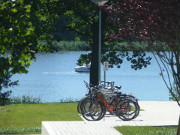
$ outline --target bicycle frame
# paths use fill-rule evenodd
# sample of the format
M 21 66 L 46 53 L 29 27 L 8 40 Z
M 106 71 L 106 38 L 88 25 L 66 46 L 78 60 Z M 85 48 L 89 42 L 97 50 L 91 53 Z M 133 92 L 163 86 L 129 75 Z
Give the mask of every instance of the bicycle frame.
M 108 111 L 108 112 L 112 113 L 112 112 L 116 113 L 116 112 L 116 111 L 115 111 L 114 111 L 116 107 L 116 103 L 113 104 L 113 106 L 110 105 L 104 96 L 102 98 L 100 91 L 97 96 L 96 102 L 95 105 L 96 107 L 97 102 L 100 100 L 103 105 L 105 106 Z M 121 113 L 124 111 L 122 110 L 118 110 L 117 112 L 119 112 L 117 113 Z
M 137 117 L 139 113 L 140 108 L 137 102 L 137 99 L 130 95 L 123 94 L 120 92 L 114 91 L 112 90 L 120 89 L 120 87 L 116 87 L 110 91 L 109 86 L 106 90 L 105 86 L 103 89 L 103 85 L 92 86 L 85 82 L 86 87 L 90 90 L 89 91 L 85 98 L 78 104 L 80 111 L 77 111 L 81 113 L 86 120 L 99 120 L 103 118 L 107 111 L 111 114 L 118 116 L 121 119 L 125 121 L 131 120 Z

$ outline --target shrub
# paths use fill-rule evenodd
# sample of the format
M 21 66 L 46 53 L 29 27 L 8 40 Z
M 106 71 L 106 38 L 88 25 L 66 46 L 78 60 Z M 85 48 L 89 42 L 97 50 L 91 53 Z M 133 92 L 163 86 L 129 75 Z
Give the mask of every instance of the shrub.
M 90 50 L 90 46 L 84 41 L 59 41 L 59 42 L 55 40 L 54 39 L 51 43 L 49 50 L 50 52 L 57 51 L 88 51 Z M 47 44 L 46 41 L 39 41 L 39 44 L 43 46 L 43 45 Z
M 9 103 L 10 99 L 9 97 L 12 92 L 13 91 L 9 91 L 2 93 L 1 91 L 0 94 L 0 105 L 3 106 L 4 106 Z
M 12 97 L 10 101 L 10 103 L 15 104 L 28 104 L 26 103 L 31 104 L 40 103 L 41 101 L 40 97 L 38 98 L 36 98 L 24 95 L 25 96 L 20 97 L 22 98 L 18 97 Z
M 60 101 L 58 102 L 63 103 L 72 103 L 80 101 L 77 99 L 67 98 L 65 99 L 60 99 Z

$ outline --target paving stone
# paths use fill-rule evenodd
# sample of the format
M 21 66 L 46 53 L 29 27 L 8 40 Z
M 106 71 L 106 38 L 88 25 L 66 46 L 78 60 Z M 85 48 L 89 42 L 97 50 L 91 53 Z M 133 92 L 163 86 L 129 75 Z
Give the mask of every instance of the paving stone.
M 141 108 L 145 110 L 141 111 L 139 115 L 136 119 L 129 121 L 123 121 L 118 118 L 118 117 L 107 114 L 102 120 L 98 121 L 86 121 L 82 117 L 83 121 L 67 121 L 51 122 L 53 121 L 48 122 L 46 121 L 42 122 L 42 135 L 122 135 L 118 131 L 113 128 L 116 126 L 163 126 L 174 125 L 178 125 L 178 121 L 180 112 L 180 108 L 178 106 L 176 102 L 164 101 L 140 101 L 139 103 Z

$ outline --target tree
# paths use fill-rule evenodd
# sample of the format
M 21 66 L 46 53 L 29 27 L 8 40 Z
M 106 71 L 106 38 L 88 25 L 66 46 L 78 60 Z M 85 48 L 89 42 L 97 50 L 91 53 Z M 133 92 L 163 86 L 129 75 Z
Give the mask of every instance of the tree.
M 94 4 L 94 3 L 89 0 L 64 0 L 63 2 L 67 10 L 66 15 L 71 16 L 71 21 L 72 23 L 67 26 L 67 30 L 70 30 L 76 33 L 81 37 L 85 37 L 86 41 L 91 45 L 92 51 L 92 52 L 87 55 L 81 55 L 80 59 L 78 60 L 78 64 L 81 65 L 84 63 L 87 64 L 91 61 L 90 79 L 90 83 L 95 85 L 99 84 L 98 80 L 98 59 L 97 61 L 98 55 L 98 41 L 99 37 L 98 30 L 98 16 L 99 6 Z M 109 44 L 110 45 L 108 45 L 104 43 L 108 40 L 105 37 L 105 33 L 108 31 L 114 31 L 116 27 L 108 22 L 107 19 L 107 14 L 103 10 L 102 15 L 102 38 L 101 36 L 102 42 L 101 40 L 102 46 L 102 62 L 106 60 L 108 60 L 110 64 L 110 67 L 114 67 L 112 66 L 115 65 L 120 68 L 120 65 L 123 61 L 121 57 L 127 57 L 127 59 L 133 63 L 132 67 L 135 69 L 141 68 L 149 64 L 150 64 L 150 58 L 149 58 L 141 59 L 145 57 L 145 53 L 141 52 L 134 52 L 134 53 L 133 57 L 129 57 L 127 52 L 120 52 L 120 53 L 112 48 L 113 46 Z M 144 60 L 138 62 L 138 58 L 139 59 Z
M 147 45 L 147 50 L 152 51 L 157 62 L 160 68 L 161 73 L 160 74 L 171 94 L 180 107 L 180 102 L 178 99 L 180 96 L 180 18 L 180 14 L 179 7 L 180 9 L 180 4 L 178 0 L 119 0 L 115 0 L 110 3 L 110 5 L 106 5 L 102 8 L 106 11 L 108 15 L 108 19 L 112 22 L 117 26 L 117 30 L 115 33 L 111 33 L 107 34 L 110 40 L 119 39 L 123 38 L 128 40 L 133 41 L 147 42 L 148 46 Z M 180 125 L 179 123 L 177 134 L 180 134 Z
M 98 54 L 98 45 L 97 47 L 98 41 L 98 19 L 96 15 L 97 15 L 98 7 L 93 3 L 89 0 L 65 0 L 63 1 L 62 1 L 66 7 L 67 12 L 65 14 L 69 16 L 71 16 L 71 21 L 72 23 L 67 26 L 67 30 L 69 30 L 75 32 L 82 40 L 83 38 L 91 45 L 92 51 L 92 53 L 90 53 L 87 55 L 81 55 L 80 59 L 78 60 L 78 64 L 81 65 L 84 63 L 88 64 L 89 63 L 91 62 L 90 79 L 90 83 L 95 85 L 98 84 L 98 60 L 97 62 Z
M 167 87 L 172 95 L 176 100 L 180 106 L 177 98 L 180 94 L 180 39 L 180 10 L 179 12 L 180 3 L 176 0 L 157 0 L 159 1 L 151 0 L 134 0 L 136 1 L 128 0 L 115 0 L 110 3 L 110 5 L 106 5 L 102 8 L 107 12 L 109 21 L 113 22 L 117 27 L 117 31 L 113 33 L 108 33 L 107 36 L 110 40 L 121 39 L 125 39 L 131 41 L 147 42 L 148 45 L 147 48 L 148 51 L 152 51 L 157 61 L 161 71 L 161 75 Z M 175 94 L 173 90 L 173 85 L 176 92 Z
M 43 46 L 38 45 L 38 41 L 41 39 L 46 39 L 51 38 L 50 33 L 53 29 L 53 25 L 57 17 L 56 11 L 54 9 L 56 0 L 33 0 L 29 1 L 23 0 L 3 0 L 0 4 L 0 91 L 5 88 L 16 85 L 18 81 L 12 82 L 10 79 L 13 74 L 20 73 L 28 73 L 27 69 L 30 65 L 31 61 L 35 59 L 35 53 L 42 51 L 46 51 L 48 48 L 48 44 Z

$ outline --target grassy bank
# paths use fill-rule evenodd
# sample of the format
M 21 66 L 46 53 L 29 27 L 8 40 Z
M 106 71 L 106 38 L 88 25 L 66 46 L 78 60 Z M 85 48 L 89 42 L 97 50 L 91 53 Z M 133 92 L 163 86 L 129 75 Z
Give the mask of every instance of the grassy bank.
M 43 103 L 41 104 L 11 104 L 7 106 L 1 106 L 0 109 L 0 134 L 5 133 L 40 133 L 41 127 L 41 122 L 44 121 L 80 121 L 82 120 L 79 116 L 76 109 L 77 105 L 77 103 Z
M 117 130 L 124 135 L 176 135 L 177 130 L 177 126 L 173 126 L 169 127 L 170 126 L 166 127 L 168 126 L 164 127 L 158 127 L 142 126 L 123 126 L 119 127 L 115 127 L 116 129 Z
M 90 46 L 87 42 L 83 41 L 52 41 L 51 45 L 49 49 L 51 50 L 49 51 L 88 51 L 90 50 Z M 38 42 L 42 45 L 47 43 L 45 41 L 42 41 Z
M 108 50 L 123 51 L 152 51 L 152 49 L 153 48 L 153 50 L 168 50 L 167 46 L 163 44 L 157 43 L 159 44 L 154 43 L 154 47 L 153 47 L 149 50 L 148 43 L 144 42 L 134 42 L 130 43 L 126 42 L 119 42 L 121 43 L 115 42 L 105 42 L 104 44 L 106 49 L 104 50 Z M 90 45 L 87 42 L 83 41 L 52 41 L 51 49 L 57 51 L 90 51 L 91 49 Z

